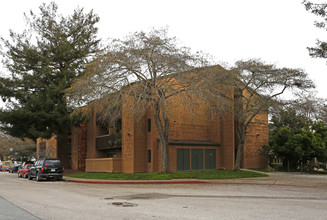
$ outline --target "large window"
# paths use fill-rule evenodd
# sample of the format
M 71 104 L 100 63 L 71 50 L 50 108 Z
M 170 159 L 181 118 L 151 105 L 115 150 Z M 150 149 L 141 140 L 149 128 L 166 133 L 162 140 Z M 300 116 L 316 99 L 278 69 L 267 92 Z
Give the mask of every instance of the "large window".
M 191 170 L 201 170 L 206 169 L 204 170 L 216 169 L 216 149 L 200 149 L 202 148 L 194 149 L 190 149 L 184 148 L 186 149 L 177 149 L 177 169 L 178 171 Z
M 190 149 L 177 149 L 177 170 L 180 171 L 186 170 L 190 170 Z
M 203 168 L 203 149 L 192 149 L 191 152 L 191 158 L 192 170 L 202 170 Z

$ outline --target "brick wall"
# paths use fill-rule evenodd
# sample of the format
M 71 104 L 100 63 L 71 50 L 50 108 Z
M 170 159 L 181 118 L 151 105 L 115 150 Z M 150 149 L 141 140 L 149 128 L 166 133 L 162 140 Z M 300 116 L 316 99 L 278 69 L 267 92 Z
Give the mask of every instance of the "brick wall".
M 268 144 L 269 136 L 268 138 L 269 133 L 268 128 L 268 118 L 266 114 L 262 114 L 257 116 L 254 120 L 256 122 L 261 122 L 259 123 L 251 124 L 248 129 L 244 146 L 243 161 L 243 167 L 246 168 L 263 168 L 265 167 L 267 163 L 266 158 L 260 155 L 260 151 L 258 150 L 262 149 L 262 145 Z
M 128 107 L 132 104 L 129 100 L 125 99 L 127 101 L 123 103 L 122 108 L 122 171 L 125 173 L 134 173 L 135 168 L 134 165 L 134 149 L 138 150 L 134 148 L 135 135 L 134 128 L 134 118 L 127 112 L 129 111 Z
M 170 121 L 169 140 L 198 140 L 215 142 L 222 145 L 216 148 L 216 168 L 234 169 L 234 149 L 235 145 L 234 138 L 234 120 L 231 115 L 227 115 L 211 117 L 204 108 L 198 107 L 197 111 L 195 115 L 191 114 L 186 108 L 175 100 L 170 103 L 168 113 Z M 123 113 L 123 134 L 127 134 L 127 130 L 131 134 L 131 138 L 125 137 L 123 140 L 123 172 L 155 172 L 161 170 L 161 162 L 160 145 L 158 141 L 159 137 L 154 121 L 153 112 L 149 109 L 145 116 L 138 121 L 124 117 L 124 111 L 127 111 L 128 106 L 124 106 Z M 171 169 L 176 171 L 176 146 L 169 146 L 169 156 Z M 151 163 L 147 163 L 147 150 L 151 150 Z M 151 132 L 147 132 L 147 127 L 148 119 L 151 119 Z M 193 148 L 206 148 L 202 146 L 194 146 Z M 204 106 L 202 103 L 197 106 Z
M 85 170 L 85 166 L 86 164 L 85 160 L 87 157 L 87 128 L 86 124 L 87 123 L 83 124 L 78 128 L 78 170 L 82 170 L 83 171 Z
M 73 170 L 78 170 L 78 127 L 73 127 L 71 133 L 71 165 Z
M 39 159 L 43 157 L 57 158 L 58 157 L 57 152 L 57 138 L 58 137 L 54 136 L 49 139 L 39 138 L 37 140 L 37 159 Z M 40 150 L 40 145 L 41 143 L 45 143 L 46 148 L 45 149 L 44 151 Z
M 96 125 L 96 115 L 95 111 L 93 111 L 89 114 L 91 114 L 90 120 L 87 121 L 86 124 L 87 129 L 86 136 L 87 151 L 86 151 L 88 160 L 89 159 L 99 158 L 103 158 L 107 156 L 106 155 L 100 151 L 97 151 L 96 148 L 96 137 L 99 136 L 104 135 L 106 132 L 106 130 L 101 128 Z

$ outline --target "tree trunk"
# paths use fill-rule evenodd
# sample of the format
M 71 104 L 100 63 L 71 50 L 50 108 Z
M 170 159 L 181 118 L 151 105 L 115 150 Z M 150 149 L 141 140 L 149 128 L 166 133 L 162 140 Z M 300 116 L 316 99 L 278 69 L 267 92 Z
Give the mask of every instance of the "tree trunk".
M 244 143 L 245 141 L 246 127 L 244 126 L 240 123 L 236 123 L 237 128 L 236 129 L 237 136 L 238 140 L 238 146 L 236 156 L 235 162 L 235 166 L 234 170 L 236 171 L 240 171 L 241 166 L 241 162 L 243 153 Z
M 236 157 L 235 163 L 235 167 L 234 170 L 236 171 L 240 171 L 241 165 L 242 156 L 243 152 L 244 143 L 241 142 L 241 140 L 238 141 L 240 141 L 238 145 Z
M 158 131 L 161 151 L 161 172 L 166 173 L 170 173 L 169 152 L 168 138 L 169 132 L 169 120 L 166 114 L 164 106 L 163 105 L 162 110 L 161 112 L 160 104 L 156 103 L 154 108 L 154 116 L 156 127 Z M 160 113 L 162 114 L 164 121 L 164 126 L 161 121 L 160 117 Z
M 168 141 L 167 141 L 163 139 L 164 140 L 160 140 L 161 152 L 161 172 L 166 173 L 170 173 L 169 160 L 169 148 Z

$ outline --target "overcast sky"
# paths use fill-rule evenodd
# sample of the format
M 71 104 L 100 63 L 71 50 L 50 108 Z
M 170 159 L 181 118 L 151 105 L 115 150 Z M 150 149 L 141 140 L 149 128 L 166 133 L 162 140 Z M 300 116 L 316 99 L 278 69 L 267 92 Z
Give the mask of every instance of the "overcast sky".
M 318 97 L 327 98 L 327 81 L 326 60 L 310 58 L 306 48 L 315 45 L 316 39 L 327 40 L 326 31 L 315 28 L 314 23 L 318 18 L 305 10 L 301 0 L 175 0 L 67 0 L 55 0 L 59 7 L 59 12 L 65 15 L 70 14 L 77 6 L 84 8 L 86 12 L 92 9 L 101 18 L 98 24 L 99 36 L 103 39 L 124 37 L 132 32 L 143 30 L 148 31 L 152 28 L 169 27 L 169 36 L 176 36 L 182 43 L 196 51 L 200 50 L 213 56 L 218 63 L 225 62 L 231 65 L 238 59 L 259 58 L 266 62 L 275 64 L 280 67 L 299 68 L 306 70 L 310 77 L 317 85 Z M 19 33 L 25 28 L 23 13 L 31 9 L 37 13 L 40 3 L 51 1 L 28 0 L 1 1 L 0 14 L 0 35 L 8 39 L 9 28 Z

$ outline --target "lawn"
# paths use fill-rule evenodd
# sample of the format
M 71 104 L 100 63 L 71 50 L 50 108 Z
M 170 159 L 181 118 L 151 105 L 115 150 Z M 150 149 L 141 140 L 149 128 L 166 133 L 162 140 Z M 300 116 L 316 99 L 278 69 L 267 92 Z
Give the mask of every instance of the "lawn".
M 127 173 L 78 173 L 65 175 L 69 177 L 82 178 L 91 179 L 114 180 L 160 180 L 183 179 L 224 179 L 239 178 L 262 177 L 269 176 L 262 173 L 251 171 L 247 171 L 243 170 L 238 172 L 231 170 L 215 170 L 213 171 L 198 171 L 178 172 L 174 172 L 170 174 L 156 173 L 133 173 L 135 174 Z

